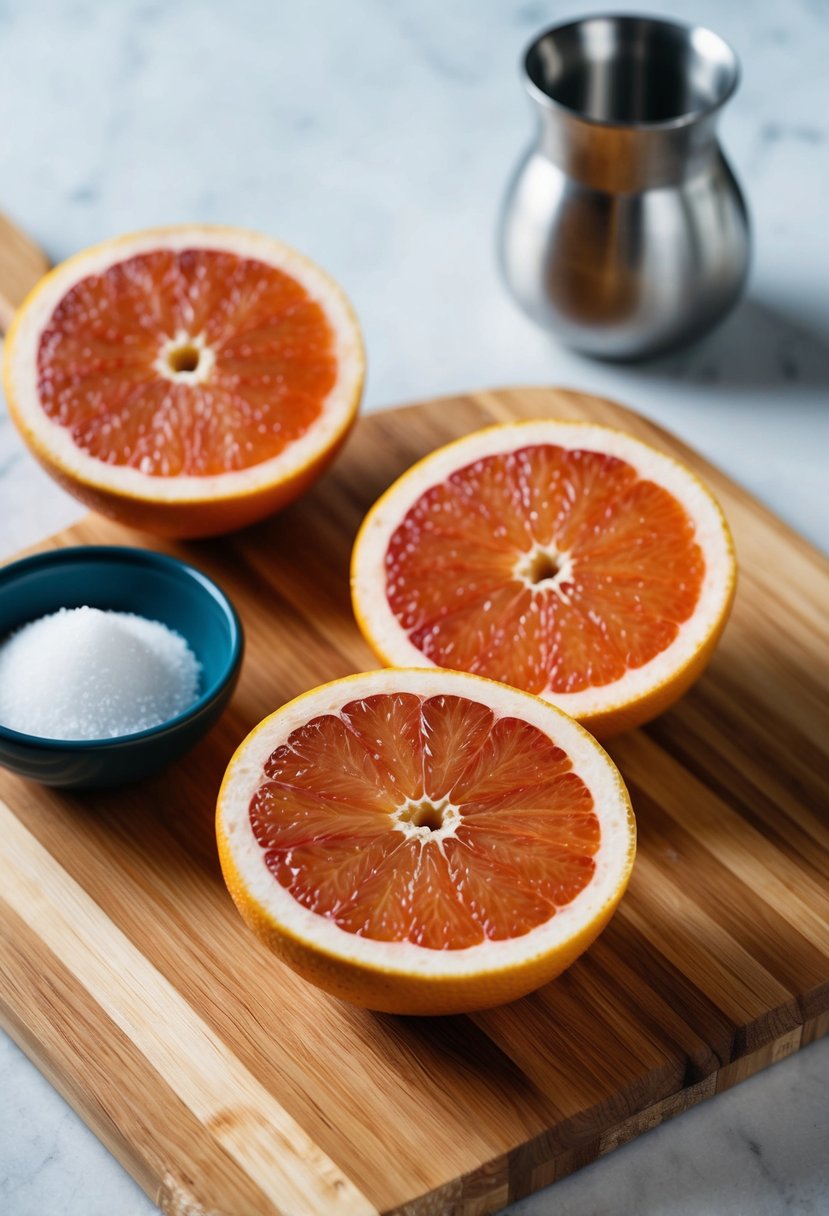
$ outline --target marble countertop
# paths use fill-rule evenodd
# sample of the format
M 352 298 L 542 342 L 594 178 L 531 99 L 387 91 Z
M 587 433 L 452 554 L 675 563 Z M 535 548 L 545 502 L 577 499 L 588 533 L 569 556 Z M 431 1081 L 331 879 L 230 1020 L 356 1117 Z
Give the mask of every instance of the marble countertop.
M 597 364 L 565 351 L 518 313 L 499 281 L 494 256 L 494 224 L 506 180 L 532 126 L 516 70 L 520 50 L 539 27 L 578 12 L 579 6 L 523 0 L 421 0 L 273 3 L 263 0 L 93 3 L 87 0 L 11 0 L 0 7 L 0 112 L 6 117 L 0 151 L 0 207 L 26 227 L 55 260 L 119 230 L 197 218 L 270 230 L 319 260 L 346 286 L 364 323 L 370 359 L 366 409 L 477 386 L 554 382 L 616 397 L 675 430 L 822 548 L 829 551 L 829 337 L 827 213 L 829 209 L 829 1 L 757 0 L 750 8 L 707 0 L 649 0 L 648 9 L 711 25 L 732 42 L 743 61 L 743 83 L 722 120 L 723 141 L 750 201 L 756 248 L 747 298 L 717 332 L 688 350 L 639 368 Z M 823 1041 L 514 1208 L 522 1216 L 663 1216 L 814 1216 L 829 1211 L 829 1041 Z M 11 1042 L 0 1037 L 0 1211 L 6 1216 L 148 1216 L 156 1209 Z M 0 559 L 79 517 L 80 511 L 25 455 L 0 403 Z

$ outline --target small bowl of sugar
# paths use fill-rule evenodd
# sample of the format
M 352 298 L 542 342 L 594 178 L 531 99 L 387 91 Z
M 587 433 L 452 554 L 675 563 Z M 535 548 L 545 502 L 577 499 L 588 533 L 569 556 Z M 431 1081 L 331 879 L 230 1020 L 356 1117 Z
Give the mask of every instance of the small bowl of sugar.
M 125 784 L 152 775 L 188 751 L 214 724 L 232 695 L 241 666 L 243 647 L 242 627 L 231 602 L 217 584 L 199 570 L 175 558 L 148 550 L 116 546 L 84 546 L 55 550 L 17 561 L 0 570 L 0 764 L 23 776 L 54 786 L 90 788 Z

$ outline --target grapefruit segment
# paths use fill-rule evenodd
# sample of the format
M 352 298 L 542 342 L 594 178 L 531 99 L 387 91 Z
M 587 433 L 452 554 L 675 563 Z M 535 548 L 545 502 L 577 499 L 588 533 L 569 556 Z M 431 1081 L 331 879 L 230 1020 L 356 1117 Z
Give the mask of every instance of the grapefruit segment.
M 385 773 L 386 798 L 422 797 L 424 764 L 421 728 L 421 704 L 418 697 L 398 692 L 390 696 L 370 697 L 349 703 L 343 708 L 342 719 L 353 737 L 355 746 L 361 749 L 368 764 L 373 765 Z
M 13 418 L 39 461 L 71 492 L 93 507 L 135 526 L 172 535 L 207 535 L 247 524 L 285 503 L 309 484 L 335 452 L 354 419 L 361 391 L 364 361 L 359 327 L 340 289 L 318 268 L 276 240 L 237 229 L 191 226 L 138 233 L 93 247 L 59 266 L 40 283 L 21 308 L 6 344 L 5 385 Z
M 647 720 L 683 692 L 703 669 L 724 626 L 733 598 L 736 566 L 730 534 L 719 507 L 700 481 L 686 468 L 630 436 L 595 425 L 542 421 L 501 425 L 468 436 L 431 454 L 401 477 L 370 510 L 358 536 L 352 560 L 352 593 L 356 618 L 369 643 L 386 663 L 459 669 L 502 681 L 549 699 L 603 736 Z
M 634 830 L 629 801 L 618 773 L 598 744 L 570 719 L 536 697 L 477 677 L 452 671 L 411 670 L 364 673 L 314 690 L 269 717 L 247 737 L 230 763 L 218 800 L 217 831 L 224 878 L 243 916 L 282 958 L 319 985 L 359 1004 L 395 1012 L 455 1012 L 515 998 L 557 974 L 595 937 L 620 899 L 633 862 Z

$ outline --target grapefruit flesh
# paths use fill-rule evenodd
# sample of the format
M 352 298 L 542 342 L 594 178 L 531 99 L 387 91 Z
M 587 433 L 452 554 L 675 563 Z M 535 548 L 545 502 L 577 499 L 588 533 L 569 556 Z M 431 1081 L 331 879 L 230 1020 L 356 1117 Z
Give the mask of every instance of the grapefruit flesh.
M 688 470 L 630 437 L 600 427 L 544 422 L 499 427 L 472 435 L 430 456 L 401 478 L 369 513 L 355 547 L 353 570 L 354 611 L 368 640 L 387 663 L 418 663 L 470 671 L 511 684 L 551 700 L 603 735 L 643 722 L 675 698 L 702 669 L 725 622 L 734 588 L 734 561 L 729 532 L 713 499 Z
M 298 282 L 274 266 L 218 250 L 157 251 L 131 257 L 81 281 L 62 298 L 41 335 L 37 358 L 38 391 L 45 415 L 70 431 L 75 444 L 90 455 L 114 465 L 126 465 L 156 476 L 221 474 L 268 460 L 309 429 L 337 378 L 334 336 L 322 308 Z
M 362 386 L 363 356 L 358 326 L 340 290 L 315 266 L 274 240 L 237 230 L 206 228 L 152 230 L 87 250 L 49 274 L 24 305 L 10 338 L 6 359 L 6 380 L 13 416 L 38 459 L 75 495 L 122 521 L 177 535 L 207 534 L 240 526 L 286 503 L 309 484 L 335 452 L 353 420 Z
M 360 1004 L 395 1012 L 455 1012 L 513 999 L 560 972 L 594 938 L 621 897 L 633 859 L 633 823 L 626 792 L 612 763 L 585 731 L 550 706 L 513 689 L 456 672 L 390 671 L 351 677 L 307 694 L 260 724 L 232 759 L 219 799 L 218 836 L 225 879 L 244 917 L 280 956 L 317 984 Z

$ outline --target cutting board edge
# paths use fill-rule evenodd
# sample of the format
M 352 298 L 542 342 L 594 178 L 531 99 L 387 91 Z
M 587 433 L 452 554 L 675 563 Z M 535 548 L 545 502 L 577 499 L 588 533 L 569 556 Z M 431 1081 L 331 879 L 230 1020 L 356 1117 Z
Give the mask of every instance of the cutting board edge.
M 546 1138 L 557 1132 L 555 1126 L 545 1129 L 531 1140 L 495 1156 L 459 1179 L 410 1198 L 395 1207 L 380 1210 L 380 1216 L 434 1216 L 437 1199 L 452 1199 L 451 1216 L 490 1216 L 505 1205 L 518 1201 L 569 1175 L 658 1126 L 773 1066 L 807 1045 L 829 1035 L 829 1016 L 823 1014 L 721 1067 L 690 1085 L 681 1087 L 657 1101 L 632 1111 L 628 1118 L 602 1134 L 575 1143 L 571 1148 L 547 1157 L 538 1152 Z M 153 1171 L 106 1116 L 100 1104 L 85 1100 L 81 1089 L 66 1078 L 26 1032 L 25 1026 L 5 1002 L 0 1001 L 0 1025 L 14 1042 L 166 1216 L 190 1216 L 182 1201 L 191 1191 L 188 1178 L 176 1179 L 169 1171 L 162 1179 Z M 526 1158 L 536 1156 L 524 1185 L 518 1171 L 526 1168 Z M 506 1176 L 499 1179 L 497 1170 L 504 1164 Z M 202 1209 L 196 1206 L 192 1216 L 201 1216 Z

